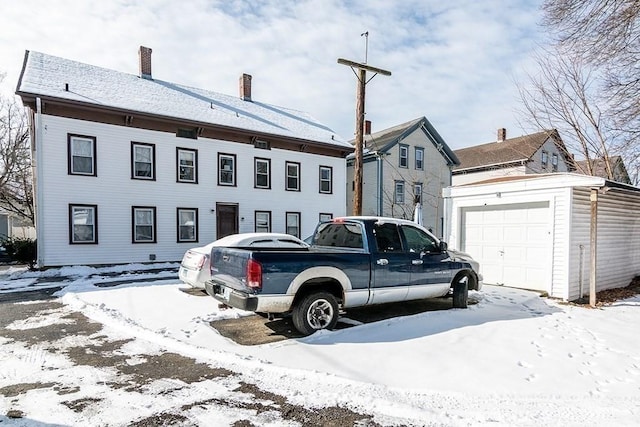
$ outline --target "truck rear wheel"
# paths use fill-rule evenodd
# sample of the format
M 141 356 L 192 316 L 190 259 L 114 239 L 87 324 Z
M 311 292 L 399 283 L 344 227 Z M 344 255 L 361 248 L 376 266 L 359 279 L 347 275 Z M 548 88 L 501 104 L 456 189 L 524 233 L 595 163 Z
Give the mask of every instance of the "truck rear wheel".
M 469 280 L 472 280 L 468 272 L 460 275 L 455 278 L 452 285 L 453 289 L 453 308 L 467 308 L 468 296 Z
M 325 329 L 333 329 L 337 323 L 338 317 L 338 304 L 336 298 L 331 294 L 327 292 L 314 292 L 303 297 L 295 306 L 292 313 L 292 318 L 294 326 L 298 331 L 304 335 L 309 335 L 318 330 Z

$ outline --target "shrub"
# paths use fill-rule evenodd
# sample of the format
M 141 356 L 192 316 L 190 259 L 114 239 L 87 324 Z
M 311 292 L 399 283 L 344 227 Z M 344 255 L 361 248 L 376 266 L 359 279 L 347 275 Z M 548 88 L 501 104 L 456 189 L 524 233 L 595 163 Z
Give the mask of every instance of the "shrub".
M 35 267 L 37 255 L 36 239 L 24 238 L 14 238 L 10 237 L 4 239 L 2 242 L 7 254 L 12 260 L 22 264 L 28 264 L 32 271 Z

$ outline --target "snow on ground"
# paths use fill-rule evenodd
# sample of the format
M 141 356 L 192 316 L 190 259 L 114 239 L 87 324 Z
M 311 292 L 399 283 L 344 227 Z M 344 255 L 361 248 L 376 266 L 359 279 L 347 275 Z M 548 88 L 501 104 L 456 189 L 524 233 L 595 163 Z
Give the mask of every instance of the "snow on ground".
M 242 346 L 222 336 L 208 324 L 213 320 L 252 314 L 232 309 L 219 311 L 214 299 L 190 295 L 179 290 L 187 286 L 174 279 L 166 279 L 167 272 L 143 273 L 138 266 L 128 267 L 147 279 L 164 278 L 153 282 L 133 282 L 107 288 L 93 286 L 98 282 L 134 277 L 124 268 L 119 276 L 107 279 L 97 276 L 102 270 L 70 269 L 63 274 L 74 278 L 57 294 L 64 304 L 105 325 L 105 331 L 116 336 L 134 336 L 139 339 L 130 344 L 132 355 L 145 350 L 151 354 L 161 348 L 245 374 L 263 389 L 287 396 L 291 403 L 309 406 L 340 405 L 373 413 L 380 424 L 402 422 L 408 425 L 636 425 L 640 412 L 640 343 L 636 329 L 640 323 L 640 296 L 597 309 L 566 305 L 524 290 L 487 286 L 473 297 L 480 301 L 467 309 L 427 312 L 334 331 L 322 331 L 309 337 L 253 346 Z M 14 271 L 0 277 L 0 289 L 19 290 L 18 282 L 45 281 L 41 275 L 51 274 Z M 0 373 L 0 388 L 7 382 Z M 23 324 L 15 324 L 15 328 L 29 328 Z M 58 359 L 47 363 L 65 363 Z

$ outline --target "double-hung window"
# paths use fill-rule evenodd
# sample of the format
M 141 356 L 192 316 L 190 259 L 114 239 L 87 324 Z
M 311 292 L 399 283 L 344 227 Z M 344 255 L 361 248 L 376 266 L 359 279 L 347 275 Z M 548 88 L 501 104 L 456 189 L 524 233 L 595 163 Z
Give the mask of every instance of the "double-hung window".
M 197 183 L 198 179 L 197 172 L 197 150 L 177 148 L 177 182 Z
M 131 142 L 132 172 L 132 179 L 136 179 L 155 180 L 155 145 L 145 143 Z
M 405 185 L 404 181 L 395 181 L 395 189 L 394 200 L 395 204 L 404 204 L 405 200 Z
M 198 208 L 177 208 L 177 222 L 178 220 L 177 228 L 178 232 L 177 237 L 178 242 L 198 242 Z
M 271 232 L 271 211 L 255 211 L 255 232 Z
M 541 158 L 541 165 L 543 169 L 546 169 L 548 162 L 548 155 L 547 151 L 542 151 Z
M 399 144 L 399 167 L 404 168 L 408 168 L 408 155 L 409 149 L 407 145 L 403 144 Z
M 68 134 L 68 173 L 71 175 L 81 175 L 96 176 L 96 137 Z
M 422 183 L 414 183 L 414 203 L 421 203 L 422 201 L 422 190 L 423 188 Z
M 79 205 L 69 204 L 69 244 L 98 244 L 98 230 L 97 215 L 98 209 L 97 205 Z
M 554 171 L 554 172 L 558 170 L 558 154 L 554 153 L 552 155 L 552 163 L 551 161 L 552 167 L 552 171 Z
M 254 187 L 256 188 L 267 189 L 271 189 L 270 170 L 270 159 L 258 158 L 254 158 L 254 174 L 255 172 Z
M 333 214 L 331 213 L 320 213 L 319 216 L 319 220 L 320 222 L 327 221 L 331 220 L 333 218 Z
M 233 154 L 218 153 L 218 185 L 225 186 L 236 186 L 236 170 L 235 166 L 236 162 L 236 156 Z
M 133 243 L 156 243 L 156 208 L 154 207 L 132 206 L 132 239 Z
M 300 212 L 286 212 L 286 233 L 294 236 L 300 238 Z
M 423 170 L 424 168 L 424 148 L 420 147 L 416 147 L 415 150 L 415 169 L 418 170 Z
M 285 169 L 286 167 L 286 185 L 285 189 L 288 191 L 300 191 L 300 163 L 294 162 L 286 162 Z
M 332 167 L 326 166 L 319 166 L 319 193 L 332 194 Z

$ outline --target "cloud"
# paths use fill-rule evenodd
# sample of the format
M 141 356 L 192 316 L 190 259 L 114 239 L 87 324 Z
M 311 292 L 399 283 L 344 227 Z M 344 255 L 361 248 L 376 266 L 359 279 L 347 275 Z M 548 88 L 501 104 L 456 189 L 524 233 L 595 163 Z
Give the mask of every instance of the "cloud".
M 523 133 L 516 126 L 517 90 L 513 82 L 530 55 L 538 38 L 536 1 L 505 2 L 497 0 L 478 2 L 470 0 L 450 2 L 409 0 L 396 2 L 380 0 L 360 1 L 318 0 L 282 1 L 128 0 L 90 2 L 67 0 L 23 0 L 12 4 L 0 17 L 0 71 L 7 71 L 7 77 L 1 87 L 4 94 L 15 90 L 25 49 L 34 50 L 134 74 L 138 73 L 137 47 L 144 45 L 153 48 L 153 74 L 155 78 L 230 94 L 238 94 L 238 77 L 245 72 L 253 75 L 253 97 L 260 101 L 307 111 L 349 140 L 354 134 L 356 78 L 350 69 L 337 63 L 338 57 L 364 62 L 366 41 L 368 64 L 392 71 L 391 77 L 377 76 L 367 84 L 366 111 L 375 131 L 426 115 L 453 149 L 494 140 L 497 127 L 512 128 L 511 137 Z M 368 39 L 360 35 L 369 31 Z

